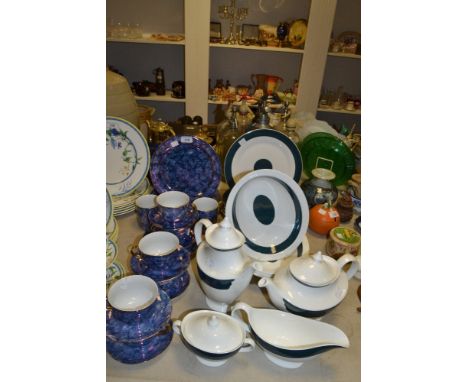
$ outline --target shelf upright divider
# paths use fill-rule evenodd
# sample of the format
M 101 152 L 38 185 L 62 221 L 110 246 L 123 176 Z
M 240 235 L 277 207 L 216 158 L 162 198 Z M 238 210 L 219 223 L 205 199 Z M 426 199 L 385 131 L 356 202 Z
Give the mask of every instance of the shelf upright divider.
M 301 65 L 298 95 L 296 105 L 296 110 L 301 111 L 311 112 L 315 115 L 316 114 L 327 57 L 329 44 L 333 23 L 337 0 L 311 0 L 306 39 L 304 51 Z
M 185 96 L 186 102 L 185 106 L 186 114 L 192 117 L 199 114 L 203 119 L 205 124 L 208 120 L 208 106 L 207 102 L 208 96 L 209 66 L 209 49 L 210 27 L 210 14 L 211 0 L 185 0 L 184 5 L 185 31 Z

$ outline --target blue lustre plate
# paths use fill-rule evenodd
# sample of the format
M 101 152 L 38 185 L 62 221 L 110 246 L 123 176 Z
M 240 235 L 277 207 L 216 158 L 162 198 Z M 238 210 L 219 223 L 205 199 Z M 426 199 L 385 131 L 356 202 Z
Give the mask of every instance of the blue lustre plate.
M 237 139 L 228 150 L 224 165 L 224 172 L 226 181 L 231 188 L 239 181 L 242 176 L 252 171 L 262 169 L 274 169 L 284 173 L 292 178 L 299 183 L 302 171 L 302 160 L 300 151 L 293 141 L 284 134 L 275 130 L 269 129 L 259 129 L 248 132 Z
M 221 178 L 221 167 L 219 158 L 212 147 L 201 139 L 191 136 L 176 136 L 168 139 L 158 146 L 152 157 L 151 162 L 150 174 L 153 185 L 158 194 L 168 191 L 178 191 L 185 192 L 193 199 L 204 196 L 211 197 L 215 194 Z

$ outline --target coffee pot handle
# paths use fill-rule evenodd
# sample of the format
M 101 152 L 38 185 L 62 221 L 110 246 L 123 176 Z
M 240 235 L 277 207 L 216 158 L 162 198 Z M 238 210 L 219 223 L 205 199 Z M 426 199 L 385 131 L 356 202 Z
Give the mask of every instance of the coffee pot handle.
M 206 219 L 201 219 L 195 224 L 194 229 L 194 234 L 197 245 L 201 245 L 200 244 L 202 240 L 201 236 L 203 227 L 204 225 L 206 229 L 207 228 L 213 224 L 210 220 Z

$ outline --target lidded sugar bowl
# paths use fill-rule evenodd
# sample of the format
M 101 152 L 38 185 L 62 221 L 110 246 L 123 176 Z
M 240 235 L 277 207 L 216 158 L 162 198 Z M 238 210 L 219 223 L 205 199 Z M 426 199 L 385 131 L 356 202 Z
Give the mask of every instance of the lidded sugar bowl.
M 345 298 L 348 288 L 348 280 L 353 277 L 359 267 L 357 259 L 353 255 L 345 254 L 337 260 L 323 254 L 319 251 L 312 256 L 308 255 L 292 260 L 289 265 L 282 266 L 272 278 L 261 278 L 257 284 L 261 288 L 265 287 L 272 302 L 278 309 L 306 317 L 320 317 L 327 313 L 339 304 Z M 350 268 L 345 272 L 342 267 L 351 262 Z

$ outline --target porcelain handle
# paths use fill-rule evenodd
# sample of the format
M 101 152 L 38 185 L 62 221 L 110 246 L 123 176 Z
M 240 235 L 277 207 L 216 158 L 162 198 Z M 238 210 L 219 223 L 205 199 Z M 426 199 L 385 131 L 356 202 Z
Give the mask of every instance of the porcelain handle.
M 235 320 L 239 322 L 239 323 L 245 331 L 250 333 L 250 329 L 248 325 L 244 322 L 241 315 L 240 314 L 239 310 L 244 310 L 247 314 L 248 318 L 251 307 L 247 304 L 242 302 L 237 302 L 231 309 L 231 315 Z
M 249 338 L 245 338 L 243 346 L 240 348 L 240 352 L 249 352 L 255 349 L 255 343 L 253 339 Z
M 207 219 L 201 219 L 195 224 L 194 229 L 194 233 L 197 245 L 200 245 L 202 238 L 201 239 L 202 229 L 204 225 L 206 229 L 207 228 L 212 225 L 211 221 Z
M 342 269 L 345 264 L 352 263 L 351 266 L 346 273 L 348 280 L 352 278 L 358 270 L 359 268 L 359 264 L 358 259 L 354 256 L 350 254 L 344 254 L 344 255 L 340 257 L 337 261 L 339 268 Z
M 133 256 L 138 256 L 139 258 L 139 253 L 138 246 L 134 244 L 130 244 L 127 248 L 128 252 Z
M 179 320 L 177 320 L 173 322 L 173 326 L 172 326 L 175 333 L 179 335 L 181 335 L 181 321 Z

